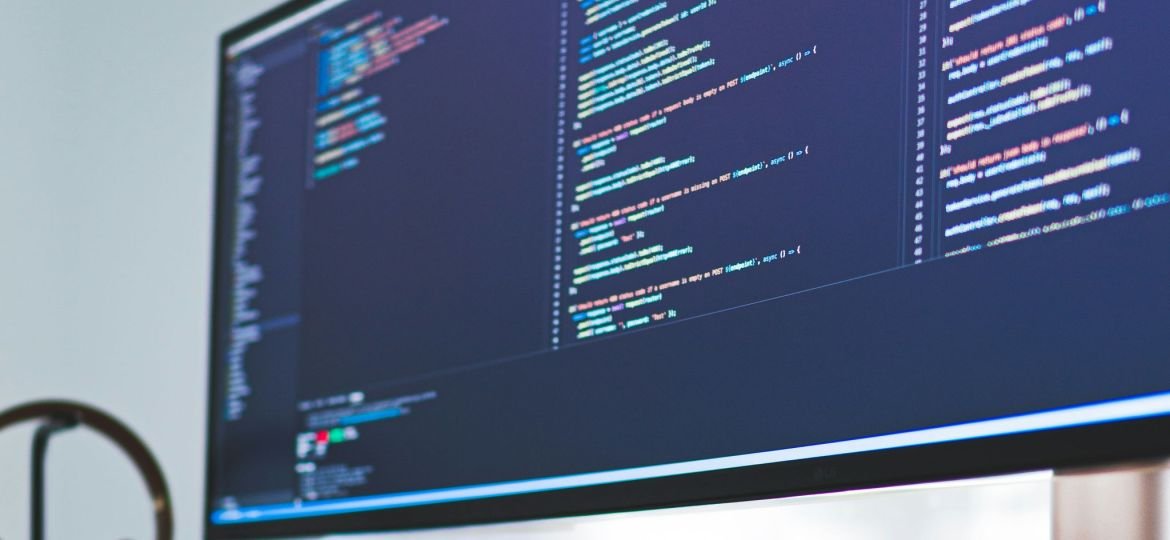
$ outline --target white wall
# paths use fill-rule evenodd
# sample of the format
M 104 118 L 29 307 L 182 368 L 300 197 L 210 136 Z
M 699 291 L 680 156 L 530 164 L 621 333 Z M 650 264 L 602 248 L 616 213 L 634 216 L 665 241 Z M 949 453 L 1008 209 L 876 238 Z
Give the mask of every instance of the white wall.
M 1050 538 L 1052 528 L 1046 516 L 1052 500 L 1048 476 L 1043 473 L 1017 476 L 766 501 L 544 521 L 370 537 L 345 537 L 349 540 L 445 540 L 474 538 L 480 540 L 640 540 L 650 539 L 689 540 L 733 539 L 740 540 L 1034 540 Z
M 0 0 L 0 410 L 34 398 L 65 397 L 93 403 L 128 421 L 154 447 L 171 481 L 180 540 L 201 537 L 206 371 L 206 316 L 208 289 L 216 37 L 220 31 L 278 2 L 274 0 L 117 0 L 97 1 Z M 1034 484 L 1009 496 L 962 494 L 940 499 L 938 494 L 854 499 L 800 511 L 810 529 L 786 529 L 795 537 L 811 537 L 797 531 L 818 531 L 839 538 L 907 538 L 905 530 L 936 532 L 948 522 L 962 527 L 976 515 L 985 528 L 951 538 L 1004 538 L 996 522 L 1026 538 L 1045 537 L 1045 488 Z M 54 440 L 49 480 L 49 537 L 60 539 L 149 538 L 148 502 L 128 462 L 98 437 L 78 431 Z M 27 538 L 27 452 L 31 429 L 0 433 L 0 540 Z M 588 522 L 576 538 L 614 537 L 616 521 Z M 907 527 L 921 513 L 946 511 L 921 526 Z M 686 519 L 683 530 L 722 530 Z M 636 538 L 642 529 L 627 527 L 625 537 Z M 488 537 L 511 536 L 512 528 Z
M 199 538 L 202 501 L 206 371 L 206 341 L 216 46 L 217 33 L 277 3 L 273 0 L 126 0 L 90 1 L 0 0 L 0 409 L 36 398 L 67 397 L 93 403 L 128 421 L 155 448 L 171 481 L 181 539 Z M 147 500 L 128 462 L 112 447 L 91 434 L 65 434 L 53 443 L 49 483 L 49 536 L 62 539 L 150 538 Z M 27 460 L 29 429 L 0 434 L 0 539 L 27 538 Z

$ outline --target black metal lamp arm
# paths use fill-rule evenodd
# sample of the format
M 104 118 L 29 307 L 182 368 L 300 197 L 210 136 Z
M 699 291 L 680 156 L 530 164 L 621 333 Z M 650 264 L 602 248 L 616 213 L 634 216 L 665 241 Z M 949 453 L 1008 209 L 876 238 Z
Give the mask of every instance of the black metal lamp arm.
M 0 431 L 14 424 L 40 419 L 44 422 L 37 430 L 34 438 L 32 460 L 32 480 L 31 531 L 33 540 L 42 540 L 44 511 L 43 500 L 44 459 L 49 439 L 55 433 L 80 425 L 85 425 L 106 436 L 126 453 L 143 477 L 152 500 L 155 518 L 156 538 L 160 540 L 173 540 L 173 521 L 169 490 L 160 466 L 147 447 L 128 427 L 110 415 L 87 405 L 64 401 L 42 401 L 19 406 L 0 413 Z

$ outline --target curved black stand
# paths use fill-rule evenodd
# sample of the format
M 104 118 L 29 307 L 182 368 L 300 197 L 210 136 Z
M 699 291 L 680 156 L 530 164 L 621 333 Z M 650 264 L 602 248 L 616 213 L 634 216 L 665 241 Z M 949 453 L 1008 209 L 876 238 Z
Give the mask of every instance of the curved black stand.
M 32 473 L 31 482 L 31 495 L 30 528 L 32 540 L 44 540 L 44 466 L 49 440 L 53 434 L 70 429 L 78 425 L 78 421 L 73 415 L 45 418 L 35 432 L 32 450 L 31 469 Z
M 169 491 L 163 474 L 157 462 L 146 446 L 129 428 L 113 417 L 101 411 L 82 404 L 63 401 L 43 401 L 16 407 L 0 413 L 0 431 L 14 424 L 40 419 L 44 422 L 37 430 L 34 439 L 32 459 L 32 478 L 31 531 L 33 540 L 42 540 L 44 531 L 43 522 L 44 459 L 50 437 L 55 433 L 80 425 L 85 425 L 106 436 L 128 455 L 144 479 L 151 497 L 155 516 L 156 536 L 157 540 L 173 540 L 173 522 Z

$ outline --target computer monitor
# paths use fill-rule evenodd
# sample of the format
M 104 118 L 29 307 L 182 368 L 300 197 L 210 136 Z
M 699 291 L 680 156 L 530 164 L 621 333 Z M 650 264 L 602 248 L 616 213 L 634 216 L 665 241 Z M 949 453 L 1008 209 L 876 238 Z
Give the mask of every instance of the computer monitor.
M 1170 3 L 1072 0 L 912 0 L 829 2 L 774 0 L 327 0 L 290 2 L 223 35 L 221 47 L 206 534 L 214 539 L 445 526 L 752 499 L 1166 455 L 1170 408 L 1170 74 Z

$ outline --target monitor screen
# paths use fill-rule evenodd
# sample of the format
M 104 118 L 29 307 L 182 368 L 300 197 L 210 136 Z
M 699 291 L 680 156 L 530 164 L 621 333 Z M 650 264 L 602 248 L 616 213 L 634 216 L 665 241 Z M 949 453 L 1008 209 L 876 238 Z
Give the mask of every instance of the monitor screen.
M 782 0 L 326 0 L 292 2 L 223 35 L 221 51 L 207 507 L 208 537 L 422 527 L 719 501 L 1076 463 L 1170 451 L 1150 434 L 1170 415 L 1170 98 L 1170 3 L 1072 0 L 920 0 L 801 2 Z

